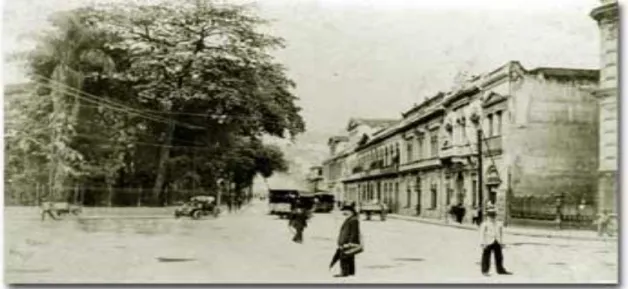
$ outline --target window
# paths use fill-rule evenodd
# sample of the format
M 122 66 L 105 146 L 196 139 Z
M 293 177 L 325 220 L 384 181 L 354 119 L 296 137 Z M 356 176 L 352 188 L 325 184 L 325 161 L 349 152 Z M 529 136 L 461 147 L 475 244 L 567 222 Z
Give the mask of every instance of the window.
M 431 188 L 431 204 L 430 208 L 432 209 L 436 209 L 437 207 L 437 185 L 435 184 L 433 184 Z
M 393 162 L 394 160 L 395 164 L 398 164 L 400 160 L 400 152 L 399 143 L 396 143 L 395 146 L 395 150 Z
M 413 148 L 413 141 L 412 139 L 407 142 L 407 161 L 408 163 L 413 161 L 413 153 L 414 155 Z
M 477 200 L 477 195 L 478 191 L 477 184 L 477 180 L 473 180 L 472 183 L 472 204 L 474 207 L 478 205 Z
M 417 160 L 419 160 L 423 159 L 424 151 L 423 145 L 424 139 L 423 135 L 422 137 L 421 135 L 417 140 L 418 145 L 417 146 Z
M 452 190 L 449 184 L 448 184 L 446 188 L 446 205 L 450 205 L 451 203 L 451 198 Z
M 487 116 L 488 126 L 488 137 L 494 136 L 493 135 L 493 116 L 494 115 L 490 114 Z
M 449 136 L 450 136 L 450 146 L 454 146 L 458 144 L 458 126 L 457 124 L 453 124 L 452 126 L 452 130 Z
M 503 122 L 502 115 L 503 117 L 502 111 L 498 111 L 500 112 L 497 112 L 497 135 L 502 135 L 503 126 Z
M 438 130 L 433 130 L 431 133 L 430 140 L 430 144 L 431 148 L 430 149 L 431 153 L 431 157 L 437 157 L 438 155 Z
M 407 186 L 407 201 L 406 208 L 410 208 L 411 206 L 411 196 L 412 192 L 411 185 L 408 181 Z

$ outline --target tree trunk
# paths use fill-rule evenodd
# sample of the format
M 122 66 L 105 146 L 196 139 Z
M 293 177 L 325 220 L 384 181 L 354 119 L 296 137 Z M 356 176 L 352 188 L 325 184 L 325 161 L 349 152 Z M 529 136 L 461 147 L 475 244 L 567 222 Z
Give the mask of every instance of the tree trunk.
M 170 152 L 170 147 L 172 142 L 172 138 L 174 133 L 175 127 L 174 122 L 170 121 L 167 128 L 166 137 L 164 144 L 161 149 L 160 157 L 158 165 L 157 172 L 152 194 L 152 204 L 161 206 L 160 197 L 162 189 L 164 184 L 166 171 L 166 165 L 169 158 Z
M 65 160 L 60 157 L 55 146 L 61 143 L 68 145 L 64 140 L 64 135 L 69 138 L 73 137 L 77 125 L 80 108 L 80 95 L 72 91 L 68 92 L 68 87 L 81 89 L 82 83 L 82 77 L 65 65 L 61 64 L 55 68 L 51 77 L 54 81 L 51 96 L 53 103 L 53 113 L 55 116 L 53 123 L 57 125 L 52 127 L 52 138 L 54 166 L 55 168 L 52 174 L 53 178 L 53 193 L 51 200 L 62 198 L 65 200 L 69 199 L 72 190 L 68 188 L 68 184 L 70 176 L 64 169 Z M 68 125 L 72 127 L 69 130 Z

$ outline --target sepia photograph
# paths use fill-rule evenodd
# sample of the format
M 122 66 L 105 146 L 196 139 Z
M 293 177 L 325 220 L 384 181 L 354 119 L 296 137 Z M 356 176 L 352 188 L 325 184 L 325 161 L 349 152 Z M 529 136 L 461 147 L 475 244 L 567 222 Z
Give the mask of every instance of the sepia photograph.
M 619 3 L 615 0 L 437 0 L 133 0 L 4 0 L 2 25 L 3 60 L 4 220 L 4 284 L 619 284 L 620 145 L 619 80 Z

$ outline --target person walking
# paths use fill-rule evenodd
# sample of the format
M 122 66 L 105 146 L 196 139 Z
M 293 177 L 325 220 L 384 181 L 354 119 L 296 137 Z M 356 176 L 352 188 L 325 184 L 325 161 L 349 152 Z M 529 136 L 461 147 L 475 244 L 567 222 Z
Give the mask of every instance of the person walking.
M 227 194 L 229 195 L 226 195 L 226 201 L 229 213 L 231 213 L 233 209 L 233 199 L 231 194 Z
M 354 276 L 356 272 L 355 267 L 355 256 L 363 251 L 363 246 L 361 238 L 358 213 L 355 208 L 355 204 L 348 205 L 344 205 L 341 209 L 346 218 L 341 227 L 337 243 L 338 247 L 336 254 L 339 256 L 340 261 L 341 273 L 334 277 L 343 277 Z
M 51 202 L 43 202 L 41 205 L 41 220 L 44 221 L 47 214 L 51 219 L 55 220 L 58 220 L 54 213 L 54 204 Z
M 292 240 L 296 243 L 303 243 L 303 233 L 307 225 L 308 215 L 306 210 L 297 204 L 291 215 L 289 223 L 289 227 L 294 228 L 296 232 Z
M 496 211 L 494 205 L 489 204 L 486 209 L 487 220 L 480 225 L 481 245 L 482 249 L 481 270 L 483 275 L 488 276 L 490 267 L 490 256 L 493 252 L 495 256 L 496 268 L 497 273 L 501 275 L 510 275 L 512 274 L 505 269 L 503 265 L 503 256 L 502 252 L 503 244 L 503 224 L 496 220 Z
M 243 203 L 243 197 L 241 195 L 237 195 L 236 198 L 236 210 L 239 211 L 240 211 Z

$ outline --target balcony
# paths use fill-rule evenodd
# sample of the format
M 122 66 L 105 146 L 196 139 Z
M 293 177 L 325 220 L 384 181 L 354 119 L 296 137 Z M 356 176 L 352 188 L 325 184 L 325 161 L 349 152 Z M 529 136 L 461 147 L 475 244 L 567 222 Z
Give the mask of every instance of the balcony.
M 452 146 L 450 142 L 445 142 L 441 148 L 439 155 L 439 157 L 444 159 L 451 158 L 455 153 L 454 147 Z
M 414 162 L 409 162 L 404 164 L 399 167 L 399 171 L 406 171 L 419 169 L 423 169 L 431 167 L 438 167 L 442 164 L 441 163 L 438 157 L 434 158 L 428 158 L 412 161 Z
M 392 164 L 394 165 L 392 165 L 385 167 L 379 167 L 368 171 L 367 174 L 369 176 L 375 176 L 389 174 L 394 173 L 398 171 L 398 165 Z
M 494 136 L 492 137 L 486 138 L 484 143 L 483 144 L 483 154 L 491 156 L 494 155 L 498 155 L 502 153 L 503 151 L 503 144 L 502 137 L 500 136 Z

